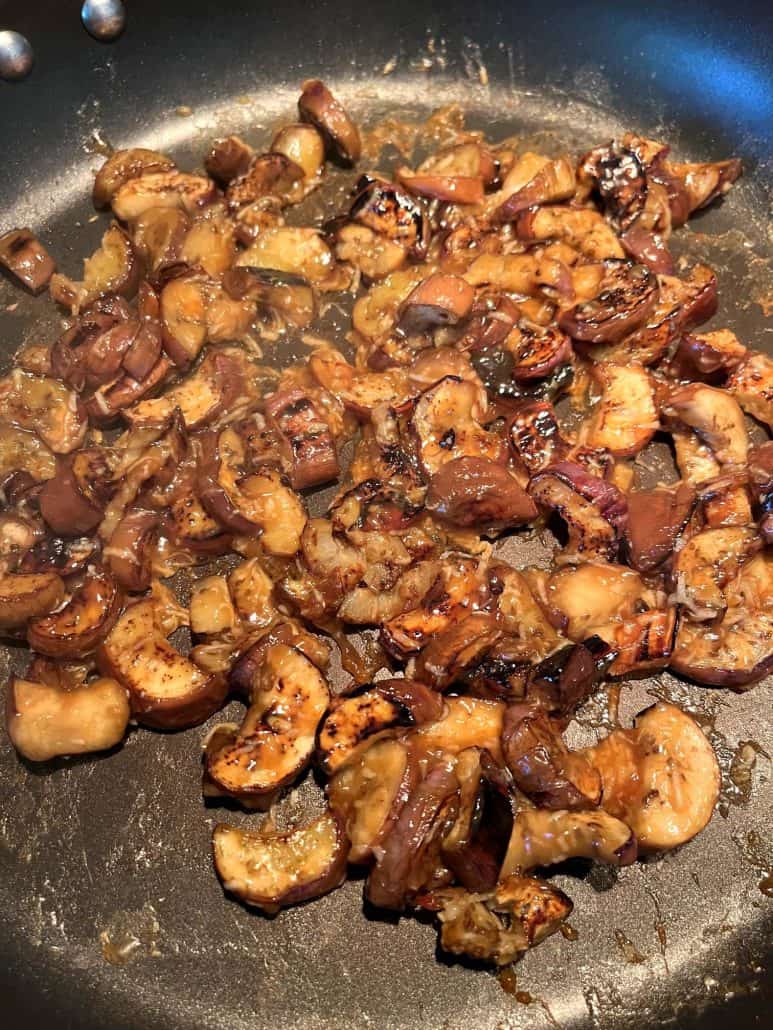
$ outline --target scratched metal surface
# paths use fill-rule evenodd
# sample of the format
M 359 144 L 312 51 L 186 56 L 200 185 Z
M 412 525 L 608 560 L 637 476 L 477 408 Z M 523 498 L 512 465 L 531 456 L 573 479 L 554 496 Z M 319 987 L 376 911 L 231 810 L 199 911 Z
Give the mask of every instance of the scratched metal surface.
M 669 697 L 697 714 L 718 750 L 723 770 L 721 809 L 702 836 L 676 853 L 619 871 L 601 868 L 555 878 L 575 901 L 576 942 L 556 934 L 516 967 L 518 986 L 535 1000 L 527 1006 L 504 992 L 491 973 L 439 960 L 432 926 L 408 918 L 394 923 L 362 911 L 362 881 L 351 882 L 332 895 L 269 920 L 225 898 L 210 866 L 211 825 L 219 818 L 256 819 L 202 806 L 198 755 L 207 726 L 174 735 L 133 730 L 122 748 L 109 755 L 33 768 L 18 761 L 4 734 L 0 743 L 0 906 L 0 984 L 14 1001 L 8 1025 L 43 1017 L 54 1027 L 209 1030 L 269 1027 L 513 1028 L 555 1025 L 580 1028 L 710 1025 L 731 1015 L 740 1027 L 759 1019 L 770 1000 L 771 900 L 758 886 L 773 867 L 772 683 L 742 694 L 702 689 L 665 676 L 624 686 L 621 711 L 625 719 L 658 697 Z M 291 107 L 303 71 L 292 67 L 279 84 L 261 85 L 245 55 L 228 72 L 196 68 L 187 39 L 188 76 L 176 75 L 162 102 L 149 94 L 136 66 L 155 67 L 165 28 L 162 17 L 139 51 L 91 47 L 81 83 L 69 92 L 56 139 L 32 138 L 3 194 L 2 224 L 32 224 L 51 243 L 66 271 L 75 272 L 102 229 L 89 208 L 92 133 L 97 129 L 115 145 L 161 146 L 194 165 L 211 135 L 234 129 L 256 144 Z M 553 91 L 523 88 L 528 56 L 522 49 L 444 42 L 438 38 L 397 55 L 397 67 L 389 77 L 378 74 L 394 51 L 384 43 L 342 91 L 360 118 L 371 122 L 387 111 L 420 116 L 450 99 L 463 102 L 471 125 L 485 126 L 493 138 L 518 133 L 548 148 L 582 147 L 632 126 L 668 139 L 691 157 L 723 156 L 721 131 L 680 114 L 666 99 L 648 104 L 645 117 L 598 72 L 579 68 Z M 760 302 L 771 298 L 771 269 L 764 214 L 771 169 L 756 162 L 765 138 L 749 137 L 745 145 L 753 170 L 725 204 L 682 230 L 683 248 L 718 268 L 722 303 L 715 324 L 733 327 L 752 346 L 770 346 Z M 6 356 L 27 339 L 50 335 L 57 315 L 45 300 L 29 300 L 0 281 L 0 333 Z M 571 732 L 582 743 L 604 729 L 605 706 L 601 698 L 588 706 Z M 283 818 L 299 818 L 320 802 L 312 778 L 282 804 Z M 737 788 L 729 774 L 743 741 L 758 749 L 748 791 Z M 519 536 L 503 549 L 516 564 L 528 564 L 539 553 Z M 23 662 L 23 654 L 7 647 L 1 656 L 0 673 Z M 130 109 L 117 99 L 128 94 L 140 98 Z M 303 70 L 324 71 L 321 57 Z M 174 114 L 179 104 L 191 107 L 190 115 Z

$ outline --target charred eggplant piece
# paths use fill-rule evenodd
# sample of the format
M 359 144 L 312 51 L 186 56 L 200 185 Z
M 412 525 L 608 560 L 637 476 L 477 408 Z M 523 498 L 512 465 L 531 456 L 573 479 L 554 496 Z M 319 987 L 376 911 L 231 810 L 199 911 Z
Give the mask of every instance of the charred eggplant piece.
M 65 606 L 55 613 L 31 619 L 27 626 L 27 640 L 32 649 L 42 654 L 57 658 L 69 659 L 80 658 L 94 651 L 99 643 L 106 637 L 117 620 L 121 607 L 121 596 L 116 581 L 105 570 L 95 570 L 72 595 Z
M 576 340 L 597 344 L 615 342 L 640 327 L 653 311 L 658 298 L 658 285 L 656 277 L 644 266 L 636 265 L 632 261 L 606 260 L 604 264 L 604 274 L 595 297 L 560 313 L 558 320 L 560 327 Z
M 266 400 L 266 413 L 270 425 L 274 426 L 282 443 L 283 469 L 293 489 L 299 490 L 319 485 L 336 479 L 340 471 L 335 443 L 329 427 L 311 398 L 299 388 L 274 395 Z

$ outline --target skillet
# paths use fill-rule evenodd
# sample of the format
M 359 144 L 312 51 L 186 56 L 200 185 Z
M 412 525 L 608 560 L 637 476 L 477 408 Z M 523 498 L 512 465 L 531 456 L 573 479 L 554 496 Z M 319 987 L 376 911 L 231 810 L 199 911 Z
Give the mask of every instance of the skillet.
M 94 1028 L 391 1027 L 602 1027 L 762 1025 L 773 998 L 770 969 L 773 901 L 759 888 L 773 868 L 771 682 L 742 695 L 694 687 L 666 676 L 625 687 L 623 717 L 664 694 L 698 715 L 719 752 L 724 781 L 721 810 L 705 832 L 680 852 L 621 871 L 616 883 L 607 869 L 557 878 L 575 901 L 576 942 L 554 936 L 517 966 L 519 1001 L 484 971 L 436 961 L 432 928 L 406 919 L 399 926 L 362 913 L 360 882 L 269 921 L 224 898 L 211 868 L 208 837 L 218 812 L 202 807 L 197 756 L 202 728 L 171 736 L 137 731 L 116 755 L 31 768 L 19 764 L 6 738 L 0 744 L 0 905 L 0 959 L 4 1025 Z M 101 162 L 98 142 L 159 147 L 195 167 L 210 137 L 236 130 L 258 143 L 292 110 L 303 77 L 323 75 L 361 122 L 395 110 L 420 118 L 442 103 L 458 101 L 469 111 L 469 123 L 496 138 L 518 132 L 552 146 L 601 143 L 626 127 L 667 141 L 691 160 L 742 156 L 747 176 L 729 199 L 682 230 L 686 250 L 717 268 L 721 308 L 714 325 L 728 325 L 751 347 L 770 348 L 762 306 L 773 285 L 765 222 L 772 180 L 773 77 L 767 58 L 773 34 L 768 4 L 518 3 L 407 2 L 255 4 L 132 0 L 125 35 L 107 47 L 85 35 L 75 4 L 0 2 L 0 22 L 29 36 L 38 60 L 29 80 L 0 86 L 0 230 L 29 223 L 72 275 L 104 227 L 90 221 L 90 170 Z M 58 315 L 47 301 L 28 299 L 0 281 L 0 346 L 4 367 L 19 344 L 35 336 L 49 340 Z M 737 774 L 740 743 L 759 747 L 748 792 Z M 287 804 L 290 818 L 314 805 L 315 785 L 309 780 Z M 3 676 L 23 658 L 8 647 L 1 658 Z

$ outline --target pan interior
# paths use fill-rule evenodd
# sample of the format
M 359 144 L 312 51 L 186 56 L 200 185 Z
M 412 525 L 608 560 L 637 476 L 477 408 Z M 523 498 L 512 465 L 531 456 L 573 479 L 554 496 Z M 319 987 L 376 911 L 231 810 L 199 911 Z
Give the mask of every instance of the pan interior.
M 696 714 L 718 751 L 724 773 L 721 810 L 698 839 L 675 854 L 622 870 L 580 869 L 555 877 L 575 902 L 573 942 L 557 934 L 515 967 L 521 1001 L 503 991 L 493 974 L 437 960 L 433 928 L 409 918 L 396 924 L 362 911 L 361 881 L 318 901 L 268 920 L 224 898 L 211 867 L 209 837 L 215 821 L 255 822 L 255 817 L 203 806 L 200 794 L 199 748 L 208 726 L 173 735 L 136 730 L 121 750 L 104 758 L 62 761 L 38 769 L 19 763 L 5 737 L 0 744 L 0 764 L 7 797 L 0 818 L 0 894 L 13 946 L 5 961 L 51 1010 L 64 1004 L 76 981 L 81 998 L 101 997 L 99 1012 L 80 1012 L 78 1026 L 130 1027 L 214 1028 L 379 1026 L 390 1027 L 529 1026 L 552 1022 L 564 1027 L 650 1025 L 667 1009 L 684 1020 L 732 995 L 760 988 L 771 902 L 758 888 L 773 867 L 770 837 L 773 686 L 768 681 L 745 694 L 699 688 L 666 676 L 624 686 L 623 718 L 665 696 Z M 119 147 L 141 144 L 169 151 L 185 168 L 199 166 L 210 138 L 236 131 L 253 144 L 265 143 L 278 121 L 292 117 L 296 88 L 270 88 L 168 113 L 134 133 L 120 135 L 101 109 L 85 109 L 67 169 L 24 192 L 12 220 L 42 230 L 67 273 L 75 275 L 105 226 L 89 207 L 90 171 L 99 164 L 100 139 Z M 691 147 L 664 113 L 659 123 L 643 125 L 565 94 L 533 94 L 489 87 L 479 84 L 442 84 L 386 76 L 376 86 L 343 85 L 342 94 L 363 125 L 395 113 L 419 122 L 441 105 L 460 102 L 469 124 L 495 139 L 516 135 L 535 150 L 577 152 L 631 128 L 673 141 L 677 152 L 698 159 L 730 156 Z M 765 249 L 764 185 L 760 175 L 748 177 L 723 203 L 679 231 L 679 252 L 707 261 L 720 275 L 720 311 L 712 325 L 731 327 L 752 347 L 770 346 L 761 306 L 771 300 L 771 265 Z M 51 339 L 59 317 L 48 301 L 28 299 L 0 280 L 0 318 L 5 360 L 27 339 Z M 303 818 L 320 800 L 311 776 L 283 802 L 283 819 Z M 574 729 L 577 742 L 590 740 L 604 717 L 604 704 L 591 702 Z M 755 763 L 748 792 L 738 773 L 744 743 L 751 742 Z M 507 558 L 521 565 L 533 558 L 517 538 L 506 545 Z M 7 647 L 2 656 L 4 673 L 23 664 L 24 653 Z

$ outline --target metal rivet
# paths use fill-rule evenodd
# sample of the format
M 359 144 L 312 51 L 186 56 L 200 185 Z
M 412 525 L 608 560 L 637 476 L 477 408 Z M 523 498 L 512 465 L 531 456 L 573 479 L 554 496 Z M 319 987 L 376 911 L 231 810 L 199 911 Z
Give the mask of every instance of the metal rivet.
M 0 78 L 8 80 L 19 80 L 29 74 L 34 62 L 34 53 L 28 40 L 18 32 L 10 30 L 2 30 L 0 34 Z
M 124 29 L 126 22 L 126 12 L 124 4 L 119 0 L 85 0 L 81 9 L 81 19 L 86 30 L 96 39 L 100 41 L 109 41 L 118 37 Z

